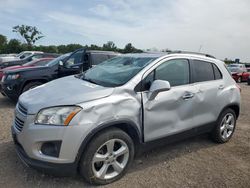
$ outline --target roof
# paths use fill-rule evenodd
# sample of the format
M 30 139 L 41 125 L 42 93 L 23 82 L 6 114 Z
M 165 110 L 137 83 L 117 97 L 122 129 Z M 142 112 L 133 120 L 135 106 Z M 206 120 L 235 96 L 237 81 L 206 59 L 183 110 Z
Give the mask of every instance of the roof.
M 94 53 L 99 53 L 112 54 L 121 54 L 119 52 L 109 51 L 93 50 L 86 50 L 87 52 Z
M 147 57 L 158 58 L 169 54 L 167 53 L 162 53 L 164 52 L 159 53 L 149 52 L 144 52 L 142 53 L 134 53 L 122 54 L 122 56 L 133 57 L 138 58 Z
M 173 51 L 171 52 L 151 52 L 135 53 L 123 54 L 123 56 L 136 57 L 148 57 L 157 58 L 162 57 L 168 55 L 177 55 L 181 54 L 188 55 L 195 55 L 205 57 L 211 58 L 215 58 L 214 56 L 207 54 L 193 52 L 177 51 Z

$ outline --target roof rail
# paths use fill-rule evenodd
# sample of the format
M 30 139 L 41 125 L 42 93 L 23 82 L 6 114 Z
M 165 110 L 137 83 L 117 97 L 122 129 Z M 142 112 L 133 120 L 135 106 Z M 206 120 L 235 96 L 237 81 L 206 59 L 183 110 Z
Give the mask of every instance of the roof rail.
M 211 55 L 203 53 L 196 52 L 182 51 L 170 51 L 169 54 L 178 53 L 188 54 L 201 55 L 211 58 L 214 58 L 215 60 L 215 57 Z

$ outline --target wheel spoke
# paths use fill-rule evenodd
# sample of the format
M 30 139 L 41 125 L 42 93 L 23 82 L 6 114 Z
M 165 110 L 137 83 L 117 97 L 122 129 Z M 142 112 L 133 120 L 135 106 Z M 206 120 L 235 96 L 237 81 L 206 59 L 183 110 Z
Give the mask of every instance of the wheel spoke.
M 232 130 L 231 131 L 234 129 L 234 125 L 230 124 L 228 126 L 228 130 Z
M 223 132 L 224 131 L 226 127 L 224 123 L 220 128 L 220 131 Z
M 106 147 L 107 145 L 107 150 L 109 154 L 113 153 L 115 140 L 111 140 L 107 142 Z
M 226 128 L 223 132 L 223 138 L 226 139 L 227 137 L 227 132 Z
M 232 117 L 233 116 L 229 115 L 226 121 L 226 123 L 230 123 L 232 119 Z
M 107 172 L 109 165 L 105 163 L 104 163 L 102 167 L 97 173 L 97 177 L 102 178 L 104 178 Z
M 115 160 L 112 164 L 113 167 L 116 172 L 119 173 L 123 170 L 124 167 L 118 162 L 116 161 Z
M 93 159 L 94 164 L 95 163 L 97 162 L 101 162 L 105 161 L 105 160 L 107 156 L 105 155 L 101 155 L 103 154 L 96 153 Z
M 117 156 L 120 156 L 125 154 L 128 153 L 128 148 L 124 146 L 121 146 L 118 150 L 113 153 Z

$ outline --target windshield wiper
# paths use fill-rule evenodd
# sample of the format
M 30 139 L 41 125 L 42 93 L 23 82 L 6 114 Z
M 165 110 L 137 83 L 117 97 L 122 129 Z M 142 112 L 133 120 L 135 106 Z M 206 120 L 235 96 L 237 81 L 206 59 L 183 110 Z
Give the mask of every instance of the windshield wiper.
M 98 83 L 91 79 L 87 78 L 82 78 L 82 80 L 84 80 L 94 84 L 99 85 Z

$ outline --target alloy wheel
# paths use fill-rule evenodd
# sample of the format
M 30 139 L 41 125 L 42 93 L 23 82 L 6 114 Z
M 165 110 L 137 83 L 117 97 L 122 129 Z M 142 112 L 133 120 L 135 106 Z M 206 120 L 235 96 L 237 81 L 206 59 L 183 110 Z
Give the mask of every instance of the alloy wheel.
M 129 149 L 126 143 L 120 139 L 111 139 L 106 142 L 98 148 L 93 157 L 92 162 L 92 169 L 94 173 L 94 175 L 98 178 L 105 180 L 113 178 L 117 176 L 123 171 L 127 164 L 129 159 Z
M 225 140 L 229 138 L 232 134 L 234 130 L 235 124 L 235 119 L 233 114 L 229 113 L 227 113 L 222 120 L 220 127 L 220 133 L 223 139 Z

